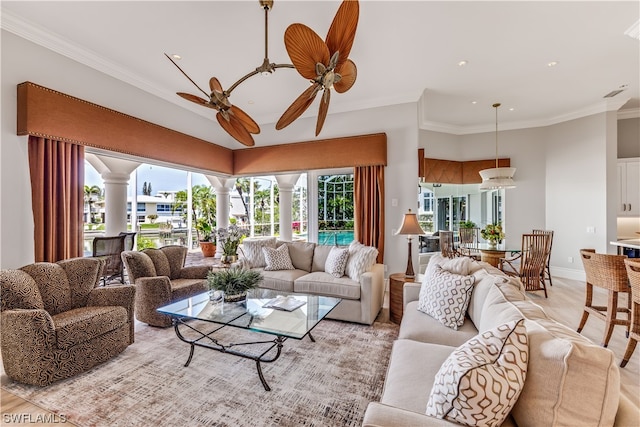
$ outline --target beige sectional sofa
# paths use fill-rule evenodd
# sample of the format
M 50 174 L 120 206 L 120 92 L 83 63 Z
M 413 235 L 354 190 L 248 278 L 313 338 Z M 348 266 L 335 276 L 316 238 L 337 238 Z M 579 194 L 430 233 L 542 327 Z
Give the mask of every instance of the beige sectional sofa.
M 404 288 L 404 313 L 397 340 L 393 346 L 381 401 L 369 403 L 363 422 L 364 426 L 400 426 L 459 425 L 448 420 L 425 415 L 435 378 L 444 362 L 455 349 L 479 333 L 511 321 L 524 320 L 528 342 L 528 364 L 523 388 L 503 425 L 534 426 L 608 426 L 640 426 L 640 411 L 632 402 L 620 393 L 620 377 L 615 355 L 548 317 L 542 308 L 529 300 L 524 293 L 518 280 L 506 277 L 502 272 L 486 263 L 473 261 L 468 271 L 475 279 L 464 323 L 456 330 L 445 326 L 439 321 L 417 309 L 419 303 L 421 283 L 407 283 Z M 438 254 L 432 257 L 424 275 L 431 278 L 436 265 L 442 265 L 449 261 Z
M 384 266 L 374 262 L 355 280 L 345 274 L 338 278 L 325 271 L 325 266 L 331 250 L 331 246 L 318 245 L 311 242 L 285 242 L 272 239 L 245 239 L 241 247 L 244 256 L 241 263 L 245 266 L 260 271 L 264 278 L 259 286 L 265 288 L 286 292 L 314 294 L 341 298 L 342 300 L 326 318 L 366 324 L 373 324 L 383 304 L 384 292 Z M 284 269 L 272 271 L 265 269 L 264 259 L 259 256 L 260 246 L 277 248 L 286 244 L 293 269 Z

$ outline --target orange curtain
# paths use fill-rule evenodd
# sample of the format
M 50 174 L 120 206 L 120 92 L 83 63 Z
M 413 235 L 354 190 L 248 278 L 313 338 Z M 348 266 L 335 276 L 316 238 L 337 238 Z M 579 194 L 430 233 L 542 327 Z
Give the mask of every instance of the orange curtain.
M 377 165 L 375 166 L 364 166 L 355 168 L 354 179 L 354 238 L 364 244 L 378 248 L 378 255 L 377 262 L 383 263 L 384 255 L 385 226 L 384 213 L 384 165 Z
M 53 262 L 83 255 L 83 228 L 84 146 L 33 136 L 29 136 L 28 151 L 32 193 L 32 206 L 34 222 L 35 262 Z

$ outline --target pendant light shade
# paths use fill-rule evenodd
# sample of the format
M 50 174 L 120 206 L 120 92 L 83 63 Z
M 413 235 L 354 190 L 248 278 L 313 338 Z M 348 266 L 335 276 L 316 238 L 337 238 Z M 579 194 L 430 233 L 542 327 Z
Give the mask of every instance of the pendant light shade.
M 498 162 L 498 108 L 501 104 L 496 102 L 493 106 L 496 112 L 496 129 L 495 136 L 496 158 L 495 168 L 481 170 L 479 173 L 483 180 L 480 186 L 480 190 L 503 189 L 515 188 L 513 177 L 517 168 L 507 167 L 499 167 Z

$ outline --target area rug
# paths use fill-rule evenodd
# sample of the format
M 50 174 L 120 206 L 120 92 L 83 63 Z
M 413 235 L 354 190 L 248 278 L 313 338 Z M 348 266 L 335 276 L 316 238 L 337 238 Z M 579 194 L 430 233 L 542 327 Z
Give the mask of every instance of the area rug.
M 43 388 L 24 385 L 10 380 L 5 382 L 3 388 L 35 404 L 60 415 L 78 426 L 303 426 L 360 426 L 368 402 L 380 400 L 392 344 L 397 335 L 398 326 L 390 323 L 378 323 L 368 326 L 324 319 L 312 332 L 316 342 L 290 339 L 285 342 L 282 355 L 275 362 L 262 365 L 264 375 L 272 390 L 265 391 L 259 380 L 254 361 L 197 347 L 190 365 L 184 368 L 189 352 L 189 345 L 178 340 L 172 328 L 160 329 L 138 324 L 135 343 L 118 356 L 88 372 Z M 265 336 L 232 328 L 224 328 L 222 337 L 229 342 Z

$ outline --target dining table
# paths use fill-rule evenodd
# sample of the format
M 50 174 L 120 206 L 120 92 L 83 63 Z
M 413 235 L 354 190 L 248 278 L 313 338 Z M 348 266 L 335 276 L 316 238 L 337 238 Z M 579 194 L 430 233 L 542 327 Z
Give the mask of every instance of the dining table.
M 474 249 L 479 250 L 481 255 L 481 260 L 488 263 L 497 268 L 499 267 L 500 258 L 505 258 L 508 252 L 510 254 L 513 254 L 521 252 L 521 247 L 514 247 L 505 243 L 495 245 L 491 245 L 487 243 L 478 243 L 474 245 Z

